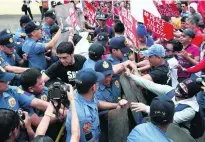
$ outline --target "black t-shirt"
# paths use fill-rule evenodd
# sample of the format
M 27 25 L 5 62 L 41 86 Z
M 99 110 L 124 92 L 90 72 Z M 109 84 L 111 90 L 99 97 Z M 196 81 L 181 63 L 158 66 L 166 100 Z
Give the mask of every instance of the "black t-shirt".
M 86 58 L 80 55 L 74 55 L 75 63 L 73 65 L 65 66 L 59 61 L 56 62 L 49 67 L 45 72 L 46 75 L 50 78 L 59 78 L 64 82 L 68 83 L 74 86 L 75 85 L 74 80 L 76 77 L 76 73 L 77 75 L 78 71 L 82 69 L 83 65 L 86 60 Z
M 164 64 L 156 67 L 152 67 L 149 72 L 148 74 L 152 77 L 153 82 L 156 83 L 164 85 L 170 85 L 171 87 L 172 79 L 171 81 L 171 76 L 168 63 L 167 62 Z M 145 100 L 146 99 L 148 104 L 150 104 L 153 98 L 157 96 L 157 94 L 155 94 L 148 90 L 146 90 L 147 92 L 146 91 L 147 96 L 145 96 Z

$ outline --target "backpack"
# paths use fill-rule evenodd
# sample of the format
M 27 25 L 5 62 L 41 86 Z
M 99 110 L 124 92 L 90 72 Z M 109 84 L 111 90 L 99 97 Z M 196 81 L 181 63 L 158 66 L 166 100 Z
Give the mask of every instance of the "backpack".
M 182 123 L 178 125 L 181 127 L 183 127 L 189 130 L 191 136 L 196 139 L 203 136 L 205 128 L 204 124 L 203 115 L 202 109 L 199 106 L 199 112 L 196 112 L 194 117 L 191 121 L 190 124 L 190 128 L 189 128 L 183 124 Z M 191 107 L 188 105 L 184 104 L 180 104 L 175 108 L 175 112 L 178 112 L 184 110 L 186 108 Z M 167 95 L 169 98 L 173 98 L 174 94 L 174 89 L 167 94 Z

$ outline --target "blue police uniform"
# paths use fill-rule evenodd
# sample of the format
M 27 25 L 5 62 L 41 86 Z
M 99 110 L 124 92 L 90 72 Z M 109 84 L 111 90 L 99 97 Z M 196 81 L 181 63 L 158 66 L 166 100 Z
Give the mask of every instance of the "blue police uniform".
M 76 91 L 75 94 L 75 100 L 76 108 L 80 125 L 80 142 L 84 142 L 87 141 L 85 136 L 91 133 L 92 133 L 92 139 L 89 141 L 97 140 L 95 141 L 99 141 L 99 136 L 100 132 L 99 125 L 98 106 L 98 102 L 97 98 L 93 97 L 93 98 L 91 101 L 84 98 Z M 66 125 L 67 133 L 67 137 L 66 142 L 70 142 L 71 136 L 71 111 L 69 111 L 67 115 Z
M 82 69 L 89 68 L 93 69 L 94 71 L 95 63 L 97 62 L 91 59 L 89 57 L 85 62 Z
M 33 96 L 29 96 L 25 95 L 24 91 L 19 88 L 15 86 L 9 86 L 7 90 L 8 91 L 3 92 L 3 93 L 0 97 L 0 108 L 5 108 L 15 110 L 19 110 L 17 109 L 22 108 L 26 109 L 30 107 L 30 105 L 31 101 L 35 98 Z
M 116 65 L 120 63 L 124 62 L 128 60 L 128 57 L 126 56 L 123 57 L 122 60 L 120 60 L 114 57 L 110 54 L 107 59 L 108 60 L 113 64 L 111 65 Z
M 153 124 L 151 123 L 143 123 L 145 124 L 141 124 L 135 127 L 131 132 L 127 138 L 127 142 L 134 142 L 138 141 L 142 142 L 140 141 L 147 142 L 172 142 L 172 140 L 168 138 L 168 137 L 163 131 Z
M 111 88 L 110 86 L 109 88 L 104 85 L 100 82 L 98 82 L 98 88 L 96 93 L 95 94 L 98 100 L 100 100 L 108 102 L 117 103 L 118 101 L 118 97 L 120 97 L 121 91 L 121 87 L 118 80 L 112 80 L 111 84 Z
M 13 51 L 15 52 L 11 55 L 7 54 L 4 52 L 0 50 L 0 55 L 4 60 L 4 61 L 8 63 L 9 65 L 14 66 L 19 62 L 21 61 L 21 59 L 17 53 L 16 54 L 16 50 Z
M 43 70 L 47 68 L 47 64 L 45 56 L 46 48 L 45 50 L 46 44 L 47 43 L 42 43 L 38 42 L 35 40 L 34 39 L 28 38 L 23 45 L 22 50 L 23 52 L 27 53 L 28 57 L 29 64 L 29 68 L 38 68 L 42 70 Z
M 20 26 L 14 36 L 14 41 L 22 44 L 23 42 L 24 44 L 25 39 L 21 37 L 22 34 L 26 34 L 25 31 L 26 30 L 21 27 Z
M 6 62 L 5 61 L 0 55 L 0 67 L 1 67 L 3 68 L 9 64 Z

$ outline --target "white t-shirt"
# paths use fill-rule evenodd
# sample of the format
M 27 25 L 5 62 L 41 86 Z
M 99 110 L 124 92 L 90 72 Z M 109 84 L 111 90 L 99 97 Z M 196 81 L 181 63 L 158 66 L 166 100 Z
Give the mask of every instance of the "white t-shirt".
M 23 4 L 27 5 L 28 9 L 30 6 L 30 0 L 24 0 L 25 3 Z
M 176 58 L 174 57 L 170 58 L 172 59 L 167 60 L 167 61 L 169 65 L 171 75 L 172 81 L 172 87 L 175 88 L 176 88 L 176 87 L 178 84 L 179 83 L 177 79 L 178 79 L 177 73 L 177 69 L 173 68 L 177 65 L 178 65 L 178 62 Z

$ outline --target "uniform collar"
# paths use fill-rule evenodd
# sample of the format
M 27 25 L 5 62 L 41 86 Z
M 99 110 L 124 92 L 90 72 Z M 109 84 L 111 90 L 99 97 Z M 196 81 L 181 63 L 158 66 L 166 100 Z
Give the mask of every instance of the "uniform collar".
M 92 100 L 85 99 L 84 97 L 83 97 L 76 91 L 75 95 L 77 100 L 78 100 L 85 105 L 89 106 L 90 107 L 95 108 L 96 106 L 95 99 L 94 98 L 94 94 Z
M 118 60 L 118 59 L 114 57 L 110 54 L 109 59 L 109 60 L 113 61 L 117 61 L 120 62 L 120 60 Z
M 98 82 L 98 85 L 101 90 L 103 90 L 107 87 L 104 85 L 100 82 Z
M 8 92 L 7 94 L 7 90 L 6 92 L 2 92 L 4 93 L 2 94 L 4 98 L 6 98 L 10 96 Z
M 22 33 L 25 33 L 25 29 L 21 27 L 19 27 L 18 31 Z

